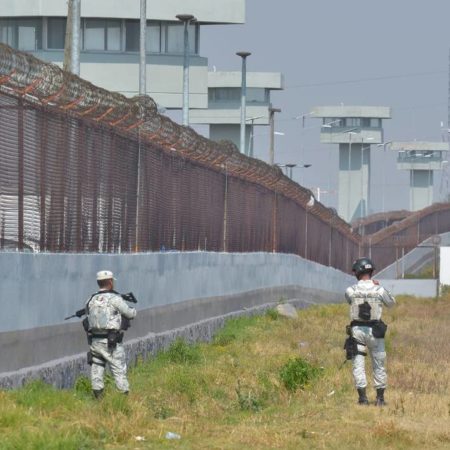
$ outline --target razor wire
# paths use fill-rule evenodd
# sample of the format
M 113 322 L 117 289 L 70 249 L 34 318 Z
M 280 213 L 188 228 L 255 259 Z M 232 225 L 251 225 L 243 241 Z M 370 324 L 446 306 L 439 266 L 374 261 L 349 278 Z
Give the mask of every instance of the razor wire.
M 0 187 L 0 247 L 47 252 L 89 252 L 182 251 L 275 252 L 292 253 L 348 272 L 352 260 L 370 247 L 333 210 L 316 201 L 311 192 L 283 175 L 280 169 L 241 154 L 231 142 L 211 142 L 188 127 L 180 126 L 158 112 L 154 101 L 148 96 L 130 98 L 105 90 L 34 57 L 0 44 Z

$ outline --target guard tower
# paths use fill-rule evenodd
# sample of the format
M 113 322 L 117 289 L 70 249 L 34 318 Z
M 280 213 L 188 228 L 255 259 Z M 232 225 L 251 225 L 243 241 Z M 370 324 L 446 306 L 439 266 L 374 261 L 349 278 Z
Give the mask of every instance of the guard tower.
M 434 171 L 442 169 L 446 154 L 449 150 L 449 142 L 392 142 L 391 149 L 398 152 L 397 165 L 398 170 L 410 170 L 410 211 L 416 211 L 431 205 L 433 201 Z
M 334 144 L 339 144 L 339 181 L 338 214 L 348 222 L 364 217 L 369 213 L 370 187 L 370 145 L 383 143 L 383 136 L 382 119 L 391 119 L 391 111 L 389 107 L 362 106 L 324 106 L 313 108 L 311 116 L 322 119 L 320 138 L 321 143 Z
M 196 109 L 190 111 L 190 124 L 208 124 L 210 129 L 210 138 L 215 141 L 224 140 L 231 140 L 239 149 L 240 143 L 241 79 L 241 72 L 209 72 L 208 77 L 208 109 Z M 254 126 L 269 125 L 270 94 L 272 90 L 281 90 L 285 87 L 282 73 L 267 73 L 247 72 L 246 125 L 246 137 L 245 154 L 253 156 Z

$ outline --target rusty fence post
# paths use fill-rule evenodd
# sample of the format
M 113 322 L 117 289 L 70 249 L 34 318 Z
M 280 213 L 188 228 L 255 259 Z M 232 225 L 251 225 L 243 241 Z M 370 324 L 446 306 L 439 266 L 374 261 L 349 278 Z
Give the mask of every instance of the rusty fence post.
M 277 252 L 278 241 L 277 236 L 278 229 L 277 225 L 278 211 L 278 200 L 277 193 L 275 190 L 274 195 L 273 201 L 272 216 L 272 252 L 275 253 Z
M 41 136 L 40 143 L 40 215 L 40 251 L 44 251 L 47 250 L 46 233 L 46 202 L 47 180 L 47 150 L 48 128 L 47 117 L 44 110 L 41 110 L 40 121 L 40 132 Z
M 18 250 L 23 250 L 24 246 L 24 107 L 22 98 L 18 98 L 18 103 Z
M 228 180 L 227 163 L 225 162 L 223 166 L 224 166 L 225 170 L 225 180 L 224 199 L 224 203 L 223 224 L 223 252 L 227 252 L 228 251 L 227 244 L 227 237 L 228 229 L 227 231 L 228 223 Z
M 82 189 L 83 175 L 82 171 L 83 163 L 85 152 L 85 125 L 83 121 L 77 121 L 79 133 L 77 137 L 75 138 L 76 140 L 75 146 L 77 154 L 76 160 L 77 162 L 77 176 L 76 199 L 76 248 L 77 252 L 82 252 Z

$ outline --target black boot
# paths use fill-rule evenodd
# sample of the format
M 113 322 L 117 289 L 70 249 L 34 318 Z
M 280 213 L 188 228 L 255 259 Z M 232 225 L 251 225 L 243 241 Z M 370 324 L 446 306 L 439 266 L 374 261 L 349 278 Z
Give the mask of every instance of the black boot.
M 358 404 L 364 405 L 368 405 L 369 403 L 366 393 L 366 389 L 364 388 L 358 388 L 357 390 L 359 395 Z
M 376 390 L 377 394 L 376 399 L 376 406 L 385 406 L 384 393 L 385 389 L 383 388 L 381 388 Z
M 97 399 L 101 399 L 103 396 L 103 389 L 99 389 L 101 390 L 93 390 L 93 394 L 96 400 Z

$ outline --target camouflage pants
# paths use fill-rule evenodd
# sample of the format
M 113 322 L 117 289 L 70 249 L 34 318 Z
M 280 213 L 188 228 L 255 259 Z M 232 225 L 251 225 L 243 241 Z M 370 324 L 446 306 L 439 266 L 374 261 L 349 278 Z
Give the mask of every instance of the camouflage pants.
M 374 389 L 386 388 L 387 376 L 385 366 L 386 355 L 385 350 L 385 343 L 383 338 L 374 338 L 372 334 L 372 328 L 364 326 L 353 326 L 352 331 L 353 337 L 360 343 L 365 345 L 358 344 L 358 351 L 369 354 L 371 358 L 373 375 Z M 367 386 L 367 382 L 365 370 L 365 356 L 361 355 L 357 355 L 352 359 L 353 367 L 353 372 L 356 388 L 364 388 Z
M 125 392 L 129 392 L 129 384 L 127 378 L 127 369 L 125 353 L 123 345 L 119 344 L 118 343 L 114 349 L 109 349 L 107 343 L 106 339 L 94 339 L 90 347 L 93 358 L 93 363 L 91 367 L 91 381 L 93 390 L 100 390 L 104 388 L 104 374 L 106 363 L 108 363 L 115 381 L 118 390 Z

